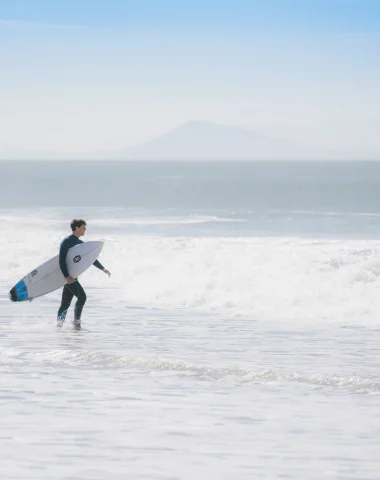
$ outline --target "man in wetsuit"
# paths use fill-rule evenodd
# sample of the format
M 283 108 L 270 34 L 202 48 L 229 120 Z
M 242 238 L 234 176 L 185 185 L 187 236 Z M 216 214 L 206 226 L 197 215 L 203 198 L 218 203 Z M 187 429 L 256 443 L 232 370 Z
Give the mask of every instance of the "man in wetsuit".
M 61 244 L 59 254 L 59 262 L 60 268 L 67 282 L 63 289 L 61 305 L 58 311 L 57 322 L 57 326 L 62 326 L 74 295 L 76 296 L 77 300 L 74 311 L 74 324 L 80 327 L 82 310 L 86 301 L 86 296 L 85 292 L 77 279 L 70 277 L 68 271 L 66 263 L 66 256 L 69 249 L 75 245 L 83 243 L 79 238 L 85 234 L 86 228 L 86 222 L 82 219 L 73 219 L 71 224 L 72 234 L 64 239 Z M 109 276 L 112 274 L 104 268 L 100 262 L 97 260 L 92 264 Z

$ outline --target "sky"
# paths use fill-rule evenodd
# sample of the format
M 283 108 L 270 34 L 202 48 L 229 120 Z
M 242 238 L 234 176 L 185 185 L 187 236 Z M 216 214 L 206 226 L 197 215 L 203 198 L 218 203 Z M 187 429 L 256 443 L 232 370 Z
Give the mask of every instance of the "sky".
M 353 146 L 359 148 L 380 149 L 377 131 L 380 124 L 380 2 L 376 0 L 125 0 L 11 0 L 0 0 L 0 158 L 19 152 L 53 152 L 68 156 L 120 149 L 147 141 L 185 122 L 199 120 L 246 127 L 268 134 L 288 138 L 307 145 Z

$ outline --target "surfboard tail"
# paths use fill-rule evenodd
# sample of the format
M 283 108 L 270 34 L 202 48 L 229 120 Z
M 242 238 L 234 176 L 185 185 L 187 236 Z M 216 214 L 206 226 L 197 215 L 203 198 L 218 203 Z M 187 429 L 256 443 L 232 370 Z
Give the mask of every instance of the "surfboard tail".
M 21 280 L 11 289 L 9 293 L 9 297 L 13 302 L 17 302 L 24 301 L 28 299 L 28 289 L 24 281 L 22 280 Z
M 9 297 L 11 301 L 16 302 L 17 302 L 17 298 L 16 289 L 14 286 L 10 291 L 9 293 Z

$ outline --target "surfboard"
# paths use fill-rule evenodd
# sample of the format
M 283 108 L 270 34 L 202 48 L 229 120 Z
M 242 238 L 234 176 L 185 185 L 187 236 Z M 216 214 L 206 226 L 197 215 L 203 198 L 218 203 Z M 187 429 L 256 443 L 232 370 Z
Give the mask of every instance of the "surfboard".
M 51 292 L 65 285 L 66 281 L 59 266 L 59 254 L 42 264 L 23 277 L 9 292 L 9 298 L 14 302 L 30 301 L 35 298 Z M 67 251 L 66 262 L 70 277 L 76 278 L 88 269 L 95 261 L 103 248 L 104 242 L 100 241 L 89 241 L 74 246 Z

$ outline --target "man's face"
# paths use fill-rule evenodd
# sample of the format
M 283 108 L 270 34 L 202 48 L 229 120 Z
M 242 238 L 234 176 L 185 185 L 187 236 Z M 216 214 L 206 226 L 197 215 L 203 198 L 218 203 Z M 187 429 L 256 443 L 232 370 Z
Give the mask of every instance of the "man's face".
M 79 236 L 83 236 L 85 233 L 86 229 L 86 225 L 82 225 L 81 227 L 77 227 L 76 231 L 77 231 L 78 234 L 79 232 Z

